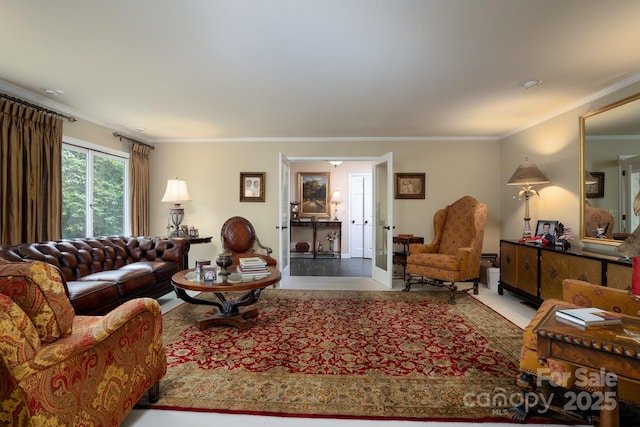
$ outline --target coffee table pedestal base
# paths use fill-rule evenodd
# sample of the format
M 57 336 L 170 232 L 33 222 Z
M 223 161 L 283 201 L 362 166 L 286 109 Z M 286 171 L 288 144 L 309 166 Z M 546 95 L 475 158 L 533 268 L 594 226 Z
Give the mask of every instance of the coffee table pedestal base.
M 255 321 L 251 320 L 258 316 L 258 309 L 252 308 L 233 315 L 224 315 L 220 313 L 210 313 L 212 317 L 207 317 L 203 318 L 198 321 L 198 326 L 200 330 L 203 330 L 213 326 L 232 326 L 242 330 L 246 330 L 255 325 Z

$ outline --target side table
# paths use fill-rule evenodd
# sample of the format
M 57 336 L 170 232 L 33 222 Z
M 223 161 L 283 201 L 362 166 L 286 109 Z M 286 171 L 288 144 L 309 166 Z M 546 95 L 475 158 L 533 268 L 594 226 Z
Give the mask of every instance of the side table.
M 207 237 L 188 237 L 190 244 L 191 245 L 195 244 L 210 243 L 212 239 L 212 235 Z M 189 268 L 188 251 L 184 253 L 182 263 L 184 269 L 185 269 Z
M 600 381 L 604 382 L 604 400 L 591 400 L 590 394 L 579 395 L 569 404 L 587 403 L 599 406 L 591 409 L 599 409 L 600 414 L 599 424 L 603 427 L 617 427 L 620 422 L 618 392 L 628 399 L 628 393 L 635 394 L 640 387 L 640 343 L 635 339 L 640 333 L 640 318 L 623 315 L 623 324 L 604 326 L 581 327 L 557 320 L 554 312 L 564 307 L 556 306 L 547 313 L 537 326 L 537 356 L 544 360 L 551 359 L 568 363 L 578 368 L 588 368 L 602 376 Z M 560 412 L 567 411 L 571 412 L 576 409 L 564 407 Z M 581 381 L 588 381 L 583 374 Z
M 408 254 L 408 248 L 409 244 L 424 244 L 424 238 L 410 235 L 399 235 L 393 237 L 393 243 L 398 244 L 403 246 L 403 251 L 394 251 L 393 258 L 393 265 L 401 265 L 403 268 L 403 280 L 406 274 L 406 261 Z

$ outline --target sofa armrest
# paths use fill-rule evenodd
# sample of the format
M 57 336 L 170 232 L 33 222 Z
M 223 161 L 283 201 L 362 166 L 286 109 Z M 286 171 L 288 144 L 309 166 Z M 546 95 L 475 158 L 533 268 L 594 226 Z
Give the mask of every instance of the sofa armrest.
M 185 238 L 170 238 L 167 242 L 165 249 L 162 255 L 162 260 L 168 261 L 172 261 L 180 263 L 180 270 L 186 269 L 188 267 L 182 265 L 183 260 L 185 255 L 189 252 L 190 248 L 190 244 L 189 239 Z
M 563 282 L 563 300 L 582 307 L 596 307 L 605 310 L 633 316 L 640 316 L 640 296 L 634 295 L 628 291 L 589 283 L 584 281 L 573 279 L 565 279 Z

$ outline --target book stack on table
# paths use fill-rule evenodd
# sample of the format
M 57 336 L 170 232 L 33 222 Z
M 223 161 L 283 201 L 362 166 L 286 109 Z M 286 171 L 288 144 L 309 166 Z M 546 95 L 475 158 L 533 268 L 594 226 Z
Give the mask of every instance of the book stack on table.
M 573 323 L 574 324 L 585 327 L 590 326 L 612 325 L 622 323 L 621 315 L 597 308 L 578 308 L 576 309 L 565 309 L 556 311 L 556 318 Z
M 267 277 L 270 273 L 266 266 L 266 262 L 262 258 L 256 257 L 247 257 L 245 258 L 240 258 L 238 268 L 237 266 L 237 271 L 240 275 L 243 281 L 252 280 L 258 280 Z

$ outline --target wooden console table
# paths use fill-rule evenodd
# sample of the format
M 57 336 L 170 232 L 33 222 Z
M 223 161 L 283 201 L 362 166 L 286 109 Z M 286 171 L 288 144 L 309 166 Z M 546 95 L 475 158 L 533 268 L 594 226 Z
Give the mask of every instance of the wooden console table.
M 585 367 L 598 372 L 605 372 L 604 400 L 592 400 L 601 407 L 591 409 L 600 410 L 600 426 L 605 427 L 614 427 L 619 425 L 619 406 L 618 395 L 637 401 L 637 394 L 640 389 L 640 342 L 633 339 L 633 333 L 640 334 L 640 318 L 623 315 L 623 323 L 618 325 L 588 327 L 584 328 L 556 320 L 555 311 L 564 307 L 558 306 L 548 312 L 537 328 L 537 354 L 540 359 L 552 359 L 568 363 L 578 368 Z
M 631 285 L 632 270 L 630 261 L 613 256 L 577 249 L 563 250 L 554 246 L 548 247 L 538 245 L 521 243 L 511 240 L 500 240 L 501 259 L 500 268 L 500 281 L 497 292 L 501 295 L 505 289 L 536 305 L 549 298 L 562 299 L 562 279 L 569 278 L 582 280 L 595 284 L 621 289 L 629 289 Z
M 291 228 L 298 227 L 312 228 L 312 247 L 310 248 L 313 258 L 317 258 L 320 255 L 329 255 L 341 258 L 341 244 L 342 240 L 341 227 L 342 221 L 291 221 L 290 224 Z M 338 232 L 336 240 L 337 248 L 333 251 L 323 250 L 322 252 L 318 252 L 317 248 L 317 244 L 320 239 L 322 242 L 323 246 L 329 244 L 324 233 L 326 231 L 327 233 L 333 229 Z M 318 236 L 319 232 L 322 235 Z

